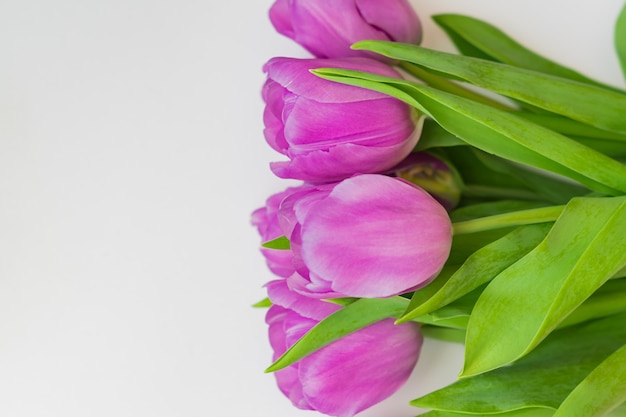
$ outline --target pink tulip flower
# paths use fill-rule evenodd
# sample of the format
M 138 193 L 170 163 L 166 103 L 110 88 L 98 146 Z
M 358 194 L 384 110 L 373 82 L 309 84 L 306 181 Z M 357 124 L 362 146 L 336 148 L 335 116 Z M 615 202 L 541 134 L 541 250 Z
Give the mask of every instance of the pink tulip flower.
M 296 41 L 315 56 L 322 58 L 334 58 L 352 56 L 368 56 L 366 52 L 349 49 L 353 43 L 363 40 L 383 40 L 417 44 L 421 38 L 421 24 L 415 12 L 407 0 L 284 0 L 277 0 L 271 8 L 269 15 L 272 23 L 278 32 Z
M 412 150 L 417 142 L 420 130 L 416 126 L 416 112 L 399 100 L 373 91 L 332 82 L 313 75 L 311 69 L 326 67 L 350 69 L 394 77 L 399 76 L 391 67 L 374 60 L 363 58 L 339 59 L 313 59 L 273 58 L 263 67 L 268 76 L 263 88 L 263 97 L 266 103 L 264 114 L 265 139 L 272 148 L 288 157 L 288 161 L 274 162 L 269 166 L 278 177 L 303 180 L 309 182 L 326 182 L 337 181 L 357 173 L 375 173 L 387 170 L 405 158 Z
M 363 174 L 346 179 L 339 183 L 310 186 L 283 199 L 279 208 L 279 220 L 282 231 L 290 239 L 295 273 L 286 279 L 293 290 L 311 297 L 324 298 L 349 297 L 387 297 L 411 291 L 428 284 L 441 270 L 449 254 L 452 238 L 451 222 L 444 207 L 424 190 L 402 179 L 375 174 Z
M 275 374 L 280 390 L 300 409 L 315 410 L 328 415 L 340 417 L 351 417 L 390 396 L 406 382 L 417 361 L 423 340 L 418 326 L 414 323 L 395 325 L 393 319 L 387 319 L 366 327 L 335 341 Z M 284 279 L 268 283 L 268 295 L 273 304 L 267 312 L 266 321 L 269 325 L 269 340 L 274 351 L 273 360 L 277 359 L 304 334 L 320 321 L 339 309 L 338 305 L 302 296 L 288 290 Z

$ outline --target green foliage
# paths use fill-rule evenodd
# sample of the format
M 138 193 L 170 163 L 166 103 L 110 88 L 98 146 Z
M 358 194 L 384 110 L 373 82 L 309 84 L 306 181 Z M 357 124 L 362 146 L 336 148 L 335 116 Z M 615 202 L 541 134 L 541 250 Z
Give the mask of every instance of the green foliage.
M 515 417 L 521 416 L 548 415 L 547 409 L 553 413 L 588 375 L 609 356 L 626 343 L 626 314 L 621 314 L 554 332 L 535 350 L 512 365 L 458 381 L 451 385 L 412 401 L 413 406 L 439 411 L 429 415 L 440 417 L 448 416 L 449 412 L 466 415 L 470 414 L 475 415 L 491 414 Z M 609 382 L 612 376 L 604 374 L 605 382 Z M 590 416 L 595 414 L 584 414 Z
M 610 278 L 626 264 L 626 197 L 609 198 L 576 198 L 571 200 L 545 239 L 528 254 L 496 276 L 487 287 L 477 302 L 469 322 L 467 331 L 465 363 L 462 375 L 466 376 L 478 374 L 507 364 L 525 355 L 535 347 L 561 322 Z
M 615 40 L 615 46 L 619 61 L 625 78 L 626 78 L 626 3 L 620 13 L 616 22 L 614 38 Z

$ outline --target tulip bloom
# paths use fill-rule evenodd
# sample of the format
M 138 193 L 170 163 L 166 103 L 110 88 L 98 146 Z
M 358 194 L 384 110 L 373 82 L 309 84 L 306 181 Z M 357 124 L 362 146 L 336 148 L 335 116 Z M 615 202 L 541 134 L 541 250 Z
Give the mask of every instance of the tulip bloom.
M 402 179 L 373 174 L 363 174 L 346 179 L 339 183 L 310 186 L 285 198 L 279 206 L 279 220 L 282 231 L 290 239 L 295 273 L 286 279 L 293 290 L 311 297 L 325 298 L 342 297 L 387 297 L 414 290 L 429 283 L 440 271 L 448 257 L 452 239 L 452 227 L 445 208 L 424 190 Z
M 393 319 L 386 319 L 366 327 L 335 341 L 286 368 L 275 373 L 279 389 L 300 409 L 316 410 L 322 413 L 339 417 L 350 417 L 390 396 L 406 382 L 417 361 L 422 343 L 422 336 L 416 323 L 395 324 Z M 267 312 L 266 321 L 269 325 L 270 343 L 274 351 L 273 360 L 278 359 L 284 352 L 317 323 L 339 309 L 338 305 L 301 296 L 288 290 L 284 280 L 268 283 L 268 295 L 273 304 Z
M 296 41 L 315 56 L 322 58 L 333 58 L 353 56 L 368 56 L 366 52 L 349 49 L 353 43 L 363 40 L 382 40 L 418 44 L 421 38 L 421 24 L 410 3 L 406 0 L 283 0 L 277 0 L 271 8 L 269 15 L 272 23 L 278 32 Z
M 362 58 L 324 60 L 317 59 L 273 58 L 263 67 L 268 77 L 263 89 L 263 98 L 267 104 L 264 113 L 265 139 L 272 148 L 288 157 L 289 161 L 272 163 L 270 167 L 277 176 L 313 182 L 326 182 L 337 181 L 357 173 L 375 173 L 387 170 L 405 158 L 413 149 L 418 139 L 419 133 L 414 119 L 416 112 L 399 100 L 370 90 L 341 84 L 322 79 L 310 73 L 311 69 L 326 67 L 350 69 L 394 77 L 399 76 L 391 67 L 374 60 Z

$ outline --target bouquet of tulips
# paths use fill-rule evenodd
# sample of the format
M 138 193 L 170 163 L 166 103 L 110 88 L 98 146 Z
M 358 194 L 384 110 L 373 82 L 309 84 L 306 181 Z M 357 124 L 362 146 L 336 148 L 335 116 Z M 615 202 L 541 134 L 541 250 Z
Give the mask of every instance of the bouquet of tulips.
M 268 15 L 277 31 L 299 43 L 314 56 L 309 59 L 273 58 L 263 67 L 268 79 L 263 87 L 265 140 L 285 158 L 269 166 L 278 177 L 303 181 L 273 196 L 251 216 L 263 242 L 261 250 L 276 279 L 266 284 L 268 297 L 256 305 L 265 308 L 274 363 L 267 370 L 275 373 L 279 388 L 297 407 L 340 417 L 350 417 L 383 400 L 405 383 L 417 361 L 424 336 L 465 344 L 464 364 L 457 382 L 410 402 L 431 417 L 493 416 L 500 417 L 559 417 L 626 416 L 626 112 L 626 91 L 594 80 L 527 49 L 496 26 L 472 17 L 452 14 L 432 16 L 456 46 L 458 55 L 420 47 L 421 22 L 407 0 L 276 0 Z M 615 21 L 615 49 L 626 75 L 626 6 Z

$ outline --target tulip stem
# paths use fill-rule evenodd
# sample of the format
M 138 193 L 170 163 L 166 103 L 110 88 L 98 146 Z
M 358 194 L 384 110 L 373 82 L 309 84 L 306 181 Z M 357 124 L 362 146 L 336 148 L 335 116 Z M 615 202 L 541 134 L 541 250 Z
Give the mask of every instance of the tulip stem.
M 517 211 L 453 223 L 453 235 L 465 234 L 491 230 L 499 228 L 539 223 L 552 222 L 556 220 L 565 207 L 564 205 L 546 207 Z
M 481 103 L 486 104 L 498 109 L 506 111 L 513 111 L 515 109 L 500 102 L 470 90 L 458 84 L 453 82 L 448 79 L 431 73 L 414 64 L 406 62 L 401 62 L 400 67 L 413 76 L 424 82 L 430 86 L 446 92 L 470 99 Z

